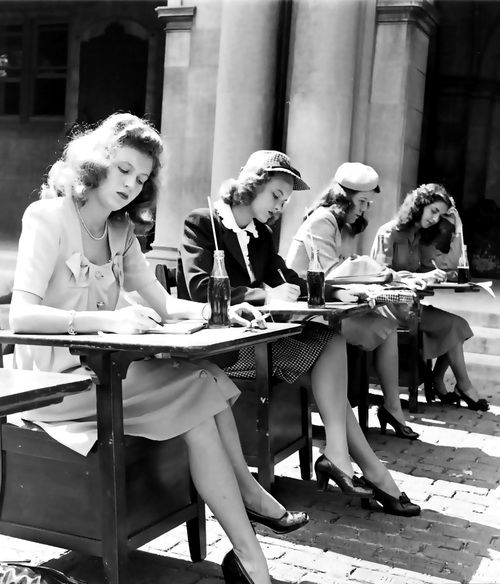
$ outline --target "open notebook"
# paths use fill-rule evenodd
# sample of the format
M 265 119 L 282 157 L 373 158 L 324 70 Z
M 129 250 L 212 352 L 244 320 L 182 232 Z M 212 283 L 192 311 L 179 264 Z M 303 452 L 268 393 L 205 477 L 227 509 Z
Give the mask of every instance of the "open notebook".
M 143 331 L 148 334 L 191 334 L 204 328 L 206 324 L 204 321 L 200 320 L 188 319 L 189 320 L 168 321 L 151 329 Z

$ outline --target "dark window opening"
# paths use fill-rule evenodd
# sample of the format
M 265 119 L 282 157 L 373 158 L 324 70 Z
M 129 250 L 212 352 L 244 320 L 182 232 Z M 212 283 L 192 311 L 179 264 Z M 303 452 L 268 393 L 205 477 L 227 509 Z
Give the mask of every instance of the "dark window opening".
M 0 26 L 0 115 L 19 116 L 24 120 L 34 116 L 63 117 L 65 112 L 68 44 L 68 28 L 66 24 L 53 24 L 25 22 L 24 24 L 15 24 Z

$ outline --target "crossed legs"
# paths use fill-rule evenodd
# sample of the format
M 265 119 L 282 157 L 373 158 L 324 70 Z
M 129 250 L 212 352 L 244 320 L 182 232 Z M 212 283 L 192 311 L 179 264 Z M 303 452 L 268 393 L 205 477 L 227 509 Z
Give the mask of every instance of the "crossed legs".
M 475 401 L 479 400 L 479 395 L 477 391 L 474 387 L 469 377 L 464 358 L 463 345 L 460 343 L 454 346 L 446 353 L 437 358 L 433 369 L 433 381 L 438 392 L 444 394 L 447 392 L 444 382 L 444 375 L 449 365 L 452 370 L 459 388 Z
M 210 418 L 183 435 L 188 448 L 190 468 L 193 481 L 200 495 L 212 511 L 228 536 L 240 561 L 255 584 L 270 584 L 270 580 L 266 560 L 246 513 L 244 504 L 233 465 L 222 439 L 217 422 L 214 418 Z
M 345 340 L 341 335 L 336 335 L 327 345 L 316 362 L 310 373 L 309 382 L 321 417 L 325 428 L 326 443 L 324 454 L 333 464 L 352 477 L 354 473 L 351 458 L 359 465 L 364 475 L 381 489 L 394 496 L 398 497 L 401 493 L 390 474 L 371 448 L 363 433 L 347 399 L 347 362 Z

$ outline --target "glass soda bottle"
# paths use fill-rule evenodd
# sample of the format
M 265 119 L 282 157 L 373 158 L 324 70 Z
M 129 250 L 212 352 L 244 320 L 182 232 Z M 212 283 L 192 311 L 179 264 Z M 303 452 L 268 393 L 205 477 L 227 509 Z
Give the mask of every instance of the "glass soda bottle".
M 377 263 L 383 267 L 386 267 L 386 256 L 384 250 L 384 236 L 383 234 L 379 234 L 377 238 L 377 245 L 375 258 L 374 258 Z
M 208 320 L 208 326 L 211 328 L 221 328 L 230 326 L 229 312 L 230 300 L 231 296 L 230 291 L 230 283 L 226 269 L 224 259 L 224 251 L 217 249 L 214 253 L 214 259 L 212 272 L 209 278 L 207 300 L 210 306 L 210 316 Z
M 307 272 L 308 305 L 310 307 L 323 307 L 325 304 L 325 275 L 319 261 L 317 249 L 312 247 L 312 254 Z
M 464 284 L 470 282 L 470 276 L 469 263 L 467 253 L 467 245 L 463 245 L 461 257 L 460 257 L 457 270 L 457 284 Z

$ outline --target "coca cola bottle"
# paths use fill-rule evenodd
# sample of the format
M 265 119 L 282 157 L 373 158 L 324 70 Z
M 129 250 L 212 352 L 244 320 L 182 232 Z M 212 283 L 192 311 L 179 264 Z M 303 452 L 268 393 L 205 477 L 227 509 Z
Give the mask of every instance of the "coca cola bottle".
M 467 252 L 467 245 L 464 244 L 462 247 L 462 252 L 461 256 L 459 260 L 457 271 L 457 284 L 463 284 L 470 282 L 470 274 L 468 257 Z
M 230 281 L 225 267 L 224 256 L 224 251 L 217 249 L 214 253 L 214 259 L 212 272 L 209 278 L 207 300 L 210 306 L 211 313 L 207 323 L 210 328 L 221 328 L 230 326 L 229 312 L 230 300 L 231 296 L 230 291 Z
M 313 247 L 312 250 L 312 254 L 307 272 L 308 305 L 310 307 L 323 307 L 325 304 L 325 275 L 319 261 L 317 248 Z
M 377 245 L 375 257 L 375 261 L 382 267 L 386 267 L 386 255 L 384 249 L 384 236 L 383 234 L 379 234 L 377 238 Z

